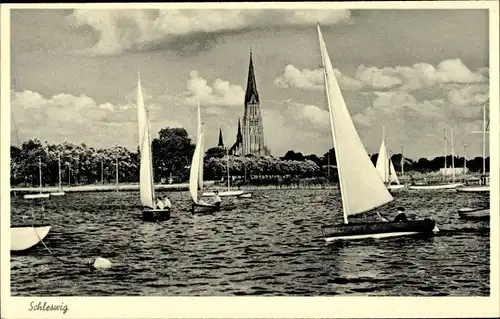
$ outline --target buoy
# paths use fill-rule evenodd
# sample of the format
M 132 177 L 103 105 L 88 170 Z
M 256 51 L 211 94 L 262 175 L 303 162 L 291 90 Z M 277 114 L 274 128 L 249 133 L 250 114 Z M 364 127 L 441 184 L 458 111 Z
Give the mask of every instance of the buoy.
M 102 269 L 111 268 L 112 263 L 108 260 L 104 258 L 100 257 L 99 257 L 97 258 L 96 258 L 93 264 L 93 267 L 97 269 Z

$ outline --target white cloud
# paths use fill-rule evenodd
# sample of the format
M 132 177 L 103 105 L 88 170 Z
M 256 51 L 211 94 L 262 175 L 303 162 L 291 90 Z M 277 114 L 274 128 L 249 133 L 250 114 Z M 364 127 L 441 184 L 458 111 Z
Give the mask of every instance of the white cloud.
M 97 44 L 91 48 L 90 53 L 107 55 L 119 53 L 129 50 L 141 50 L 147 44 L 165 40 L 169 37 L 181 36 L 196 33 L 212 33 L 256 27 L 269 26 L 294 26 L 313 25 L 317 22 L 327 25 L 350 21 L 350 10 L 271 10 L 267 9 L 241 10 L 211 10 L 207 9 L 201 10 L 111 10 L 77 9 L 70 15 L 69 19 L 74 26 L 88 25 L 97 32 L 99 37 Z
M 412 66 L 403 66 L 379 68 L 373 66 L 367 67 L 363 65 L 359 66 L 354 76 L 350 77 L 335 69 L 334 70 L 336 76 L 342 89 L 351 90 L 392 90 L 396 89 L 400 90 L 413 91 L 428 87 L 432 87 L 437 85 L 487 83 L 488 68 L 482 68 L 475 72 L 471 71 L 468 67 L 464 65 L 460 59 L 451 59 L 440 62 L 437 67 L 424 63 L 419 63 Z M 285 88 L 291 87 L 306 90 L 322 89 L 322 85 L 324 81 L 321 68 L 313 70 L 307 69 L 300 70 L 292 65 L 287 65 L 284 70 L 284 74 L 275 79 L 275 84 L 280 87 Z
M 227 81 L 218 78 L 213 81 L 212 85 L 209 85 L 207 80 L 200 76 L 197 71 L 191 71 L 189 75 L 189 79 L 187 82 L 185 91 L 179 96 L 180 103 L 191 106 L 196 106 L 199 100 L 200 106 L 207 107 L 207 106 L 216 107 L 238 106 L 242 106 L 244 102 L 244 97 L 245 93 L 242 87 L 237 85 L 232 84 Z

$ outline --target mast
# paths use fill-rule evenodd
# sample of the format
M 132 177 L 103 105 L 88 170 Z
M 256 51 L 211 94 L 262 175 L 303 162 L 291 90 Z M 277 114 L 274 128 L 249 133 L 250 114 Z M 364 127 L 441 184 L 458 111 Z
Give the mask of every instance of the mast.
M 327 172 L 329 178 L 330 176 L 330 153 L 328 149 L 327 156 Z
M 327 103 L 329 106 L 330 125 L 333 129 L 334 125 L 333 124 L 334 122 L 331 110 L 330 109 L 330 97 L 328 93 L 328 89 L 329 83 L 328 79 L 327 70 L 325 66 L 325 61 L 326 57 L 324 55 L 322 45 L 323 45 L 323 41 L 319 23 L 317 23 L 318 34 L 319 36 L 320 48 L 322 60 L 321 67 L 323 71 L 325 88 L 325 95 Z M 342 200 L 344 224 L 348 224 L 347 212 L 346 208 L 346 204 L 343 191 L 341 186 L 343 177 L 340 173 L 340 167 L 338 157 L 338 152 L 336 151 L 335 153 L 337 165 L 337 170 L 338 174 L 340 191 Z M 334 143 L 335 148 L 337 144 L 335 135 L 332 129 L 332 136 Z
M 226 149 L 227 163 L 227 188 L 229 192 L 230 189 L 230 180 L 229 163 L 229 154 L 228 149 Z
M 104 176 L 103 171 L 103 159 L 101 159 L 101 186 L 103 183 L 103 174 Z
M 487 174 L 486 173 L 485 168 L 486 147 L 486 103 L 484 103 L 483 106 L 483 158 L 482 162 L 483 166 L 483 175 Z
M 464 170 L 464 175 L 466 172 L 466 167 L 467 169 L 466 162 L 466 149 L 467 145 L 468 144 L 464 143 L 464 162 L 463 166 Z
M 154 181 L 153 160 L 151 138 L 151 133 L 149 119 L 149 110 L 146 109 L 146 120 L 148 131 L 148 142 L 151 147 L 149 147 L 150 159 L 149 167 L 151 179 L 150 180 L 151 186 L 152 202 L 154 206 L 155 204 L 155 196 Z
M 116 189 L 118 192 L 118 184 L 119 180 L 118 169 L 118 156 L 116 159 L 115 171 L 116 181 Z
M 58 173 L 59 185 L 59 189 L 62 190 L 61 172 L 61 167 L 60 156 L 60 152 L 58 155 Z
M 41 163 L 41 157 L 39 157 L 39 181 L 40 189 L 40 193 L 42 193 L 42 178 Z
M 71 185 L 71 163 L 68 163 L 68 187 L 72 186 Z
M 443 175 L 443 179 L 444 181 L 446 177 L 447 163 L 447 145 L 446 132 L 446 128 L 444 128 L 444 166 Z
M 454 140 L 453 129 L 451 129 L 451 143 L 452 163 L 452 181 L 455 182 L 455 173 L 454 156 Z

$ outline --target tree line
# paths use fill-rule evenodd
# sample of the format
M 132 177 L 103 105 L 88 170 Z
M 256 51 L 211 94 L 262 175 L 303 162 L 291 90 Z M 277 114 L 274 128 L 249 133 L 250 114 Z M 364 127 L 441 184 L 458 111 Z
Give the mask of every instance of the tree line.
M 133 151 L 118 145 L 109 148 L 97 149 L 82 143 L 78 145 L 72 143 L 52 144 L 35 139 L 30 139 L 18 146 L 10 146 L 11 162 L 11 186 L 36 186 L 40 183 L 39 174 L 39 162 L 40 160 L 43 186 L 59 184 L 59 171 L 63 185 L 105 184 L 110 183 L 137 183 L 139 178 L 139 169 L 140 155 L 139 148 Z M 226 180 L 228 169 L 234 184 L 285 183 L 299 179 L 313 178 L 336 181 L 336 164 L 334 147 L 320 157 L 313 154 L 307 155 L 291 150 L 278 159 L 272 156 L 257 157 L 249 155 L 245 156 L 228 156 L 226 150 L 215 147 L 206 151 L 204 162 L 204 180 Z M 175 182 L 187 182 L 189 178 L 189 169 L 195 146 L 184 128 L 167 128 L 160 130 L 158 137 L 152 141 L 153 164 L 155 183 L 167 182 L 170 178 Z M 408 158 L 404 159 L 404 172 L 412 171 L 425 172 L 437 171 L 444 166 L 444 157 L 437 157 L 431 160 L 424 158 L 414 161 Z M 466 166 L 474 173 L 482 170 L 482 157 L 467 160 Z M 401 171 L 401 154 L 394 154 L 391 158 L 397 171 Z M 455 167 L 462 167 L 464 158 L 455 156 Z M 378 154 L 374 154 L 370 157 L 375 164 Z M 486 170 L 489 171 L 489 158 L 486 158 Z M 451 154 L 447 159 L 448 166 L 451 166 Z

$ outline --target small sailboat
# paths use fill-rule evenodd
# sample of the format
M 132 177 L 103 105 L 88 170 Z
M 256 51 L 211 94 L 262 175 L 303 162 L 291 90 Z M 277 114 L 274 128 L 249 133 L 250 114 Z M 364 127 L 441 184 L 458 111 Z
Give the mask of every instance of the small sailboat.
M 458 210 L 459 217 L 463 219 L 476 220 L 489 220 L 490 218 L 490 208 L 462 208 Z
M 482 185 L 477 185 L 465 186 L 457 188 L 457 192 L 490 192 L 489 178 L 486 174 L 486 162 L 485 164 L 486 156 L 486 134 L 489 133 L 487 128 L 486 121 L 486 104 L 483 105 L 483 132 L 472 132 L 475 133 L 483 133 L 483 140 L 482 144 L 483 154 L 482 172 L 483 176 L 480 180 Z
M 383 127 L 383 136 L 379 151 L 377 160 L 376 164 L 376 168 L 381 176 L 384 183 L 388 189 L 392 190 L 401 189 L 406 186 L 400 183 L 393 164 L 388 154 L 385 143 L 385 127 Z
M 249 198 L 253 195 L 252 194 L 243 190 L 231 190 L 231 188 L 230 184 L 231 178 L 229 164 L 229 151 L 230 150 L 226 149 L 226 154 L 227 162 L 226 160 L 227 181 L 227 189 L 228 190 L 219 192 L 218 195 L 221 197 L 227 197 L 234 196 L 240 198 Z M 216 194 L 213 192 L 205 192 L 201 195 L 204 196 L 213 196 Z
M 39 156 L 39 183 L 40 181 L 39 187 L 40 193 L 38 194 L 28 194 L 24 195 L 23 199 L 32 199 L 45 198 L 49 198 L 50 194 L 48 193 L 42 193 L 42 178 L 41 163 L 41 159 Z
M 50 193 L 50 196 L 61 196 L 65 195 L 65 191 L 64 193 L 62 186 L 61 173 L 61 167 L 60 154 L 58 154 L 58 172 L 59 190 L 56 192 L 54 192 Z
M 193 202 L 192 207 L 193 213 L 200 212 L 211 212 L 219 209 L 221 204 L 209 204 L 198 198 L 198 189 L 203 191 L 203 161 L 204 157 L 203 150 L 204 134 L 202 124 L 201 122 L 200 107 L 198 102 L 198 109 L 197 128 L 198 135 L 196 144 L 191 163 L 189 185 L 189 191 Z
M 140 159 L 140 201 L 143 207 L 142 214 L 144 220 L 153 221 L 157 221 L 168 220 L 170 217 L 170 208 L 166 207 L 162 209 L 156 208 L 156 203 L 154 185 L 154 179 L 152 163 L 152 156 L 150 130 L 150 126 L 147 112 L 144 103 L 139 73 L 138 75 L 137 94 L 138 129 L 139 135 Z
M 364 213 L 375 209 L 392 201 L 393 198 L 387 189 L 379 173 L 371 161 L 359 137 L 342 95 L 340 88 L 335 77 L 334 70 L 318 23 L 317 28 L 322 59 L 322 67 L 324 75 L 325 95 L 328 106 L 337 166 L 343 210 L 344 224 L 322 226 L 323 237 L 326 242 L 332 242 L 338 240 L 348 240 L 370 238 L 378 238 L 411 235 L 421 233 L 432 233 L 435 229 L 435 221 L 429 219 L 410 221 L 372 222 L 360 223 L 348 223 L 348 216 Z
M 431 184 L 419 185 L 411 185 L 407 188 L 414 190 L 436 190 L 451 189 L 455 189 L 464 184 L 460 182 L 455 182 L 455 177 L 454 158 L 453 131 L 452 133 L 452 169 L 453 179 L 452 183 Z M 444 156 L 444 160 L 443 179 L 445 175 L 446 177 L 447 165 L 446 158 L 447 154 L 447 150 L 446 129 L 444 129 L 444 150 L 445 148 Z

